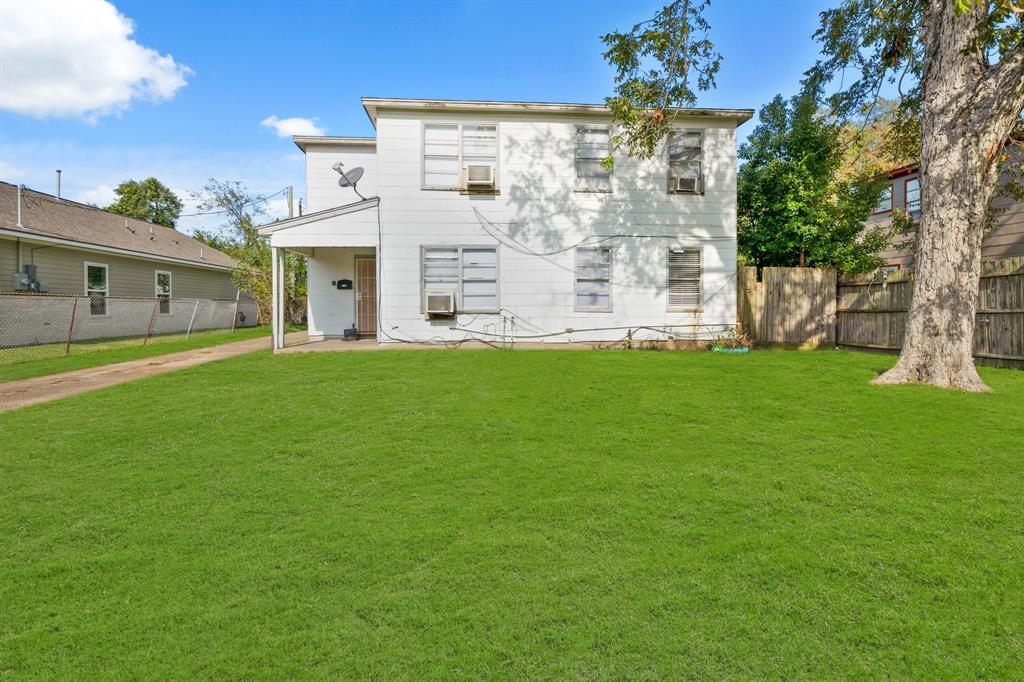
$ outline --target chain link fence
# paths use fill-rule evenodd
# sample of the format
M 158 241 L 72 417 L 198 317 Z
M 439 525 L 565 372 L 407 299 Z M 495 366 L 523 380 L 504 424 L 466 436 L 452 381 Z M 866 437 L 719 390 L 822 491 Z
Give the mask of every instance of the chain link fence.
M 186 298 L 141 298 L 98 295 L 87 296 L 19 293 L 0 293 L 0 365 L 135 345 L 143 345 L 166 339 L 187 338 L 197 332 L 211 330 L 228 330 L 257 324 L 257 306 L 251 299 L 221 300 Z

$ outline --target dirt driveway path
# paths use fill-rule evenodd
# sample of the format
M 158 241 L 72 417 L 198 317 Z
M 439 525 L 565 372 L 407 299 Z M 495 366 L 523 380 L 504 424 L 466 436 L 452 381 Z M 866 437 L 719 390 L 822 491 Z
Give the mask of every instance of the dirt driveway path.
M 271 341 L 270 336 L 141 359 L 9 382 L 0 383 L 0 413 L 35 404 L 82 393 L 141 378 L 164 373 L 259 350 L 270 350 Z M 288 335 L 286 341 L 296 341 L 305 337 L 305 331 Z

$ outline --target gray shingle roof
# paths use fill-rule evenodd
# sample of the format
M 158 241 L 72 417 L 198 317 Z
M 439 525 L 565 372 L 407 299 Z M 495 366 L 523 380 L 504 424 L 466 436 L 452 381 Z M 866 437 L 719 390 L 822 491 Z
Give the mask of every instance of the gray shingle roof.
M 17 185 L 0 181 L 0 228 L 19 232 L 74 241 L 86 247 L 93 245 L 127 250 L 142 256 L 148 255 L 193 262 L 197 265 L 230 268 L 234 266 L 233 260 L 227 255 L 185 234 L 169 228 L 133 218 L 129 218 L 94 207 L 64 199 L 26 188 L 23 195 L 22 216 L 22 227 L 17 227 Z

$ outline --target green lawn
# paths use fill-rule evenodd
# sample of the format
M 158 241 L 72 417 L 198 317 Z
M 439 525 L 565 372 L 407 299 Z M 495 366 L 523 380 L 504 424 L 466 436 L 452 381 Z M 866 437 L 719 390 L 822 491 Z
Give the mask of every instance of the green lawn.
M 970 395 L 919 387 L 875 387 L 867 384 L 893 357 L 845 352 L 759 352 L 744 356 L 670 352 L 398 350 L 378 353 L 247 355 L 0 415 L 0 678 L 82 678 L 573 679 L 1021 679 L 1024 658 L 1024 371 L 981 369 L 994 394 Z
M 185 334 L 172 334 L 153 337 L 144 346 L 141 338 L 123 339 L 72 344 L 70 355 L 64 356 L 65 344 L 52 344 L 0 350 L 0 382 L 26 378 L 138 359 L 175 352 L 206 347 L 270 335 L 270 325 L 259 327 L 205 331 L 193 333 L 187 340 Z

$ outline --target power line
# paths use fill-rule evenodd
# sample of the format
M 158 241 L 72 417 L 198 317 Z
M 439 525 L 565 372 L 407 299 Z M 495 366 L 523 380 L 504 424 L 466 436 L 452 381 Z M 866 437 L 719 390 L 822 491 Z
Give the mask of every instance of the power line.
M 253 200 L 238 207 L 239 208 L 245 208 L 263 202 L 268 202 L 268 200 L 287 192 L 287 187 L 272 194 L 258 197 Z M 177 217 L 181 218 L 223 214 L 230 212 L 230 209 L 222 209 L 213 211 L 199 212 L 188 214 L 182 214 Z

